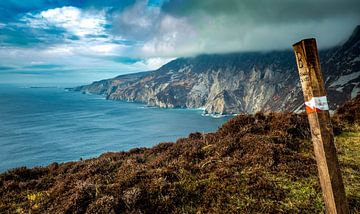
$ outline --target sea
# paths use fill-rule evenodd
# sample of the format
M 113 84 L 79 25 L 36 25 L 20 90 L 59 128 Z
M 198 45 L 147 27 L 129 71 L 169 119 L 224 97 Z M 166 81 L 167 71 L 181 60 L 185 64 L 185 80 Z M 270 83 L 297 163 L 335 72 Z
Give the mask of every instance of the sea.
M 29 167 L 44 166 L 54 162 L 60 163 L 96 157 L 106 152 L 128 151 L 133 148 L 142 147 L 151 147 L 161 142 L 173 142 L 182 137 L 186 137 L 193 132 L 205 133 L 215 131 L 231 117 L 224 117 L 216 118 L 202 115 L 202 110 L 196 109 L 163 109 L 146 106 L 146 104 L 107 100 L 102 96 L 75 92 L 62 87 L 29 87 L 10 85 L 0 85 L 0 172 L 4 172 L 10 169 L 23 166 Z

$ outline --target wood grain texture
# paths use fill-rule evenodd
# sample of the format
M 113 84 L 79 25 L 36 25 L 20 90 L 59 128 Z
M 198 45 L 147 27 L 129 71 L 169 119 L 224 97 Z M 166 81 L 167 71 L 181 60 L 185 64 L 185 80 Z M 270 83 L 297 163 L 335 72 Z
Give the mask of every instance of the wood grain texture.
M 315 155 L 317 163 L 321 187 L 322 189 L 327 213 L 345 214 L 349 213 L 348 204 L 346 198 L 344 186 L 338 161 L 336 149 L 334 142 L 333 132 L 331 123 L 329 111 L 325 110 L 320 110 L 312 112 L 307 112 L 310 125 Z M 314 98 L 326 96 L 326 92 L 322 75 L 316 42 L 316 39 L 305 39 L 293 45 L 294 52 L 295 54 L 302 87 L 304 96 L 305 102 L 309 101 Z

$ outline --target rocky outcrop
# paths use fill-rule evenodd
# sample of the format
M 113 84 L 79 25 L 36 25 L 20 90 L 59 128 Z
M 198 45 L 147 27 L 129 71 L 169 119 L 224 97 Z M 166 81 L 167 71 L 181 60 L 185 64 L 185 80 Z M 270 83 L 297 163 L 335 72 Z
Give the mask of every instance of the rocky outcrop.
M 119 76 L 113 79 L 99 81 L 86 86 L 82 86 L 75 89 L 76 90 L 89 93 L 104 94 L 108 99 L 133 101 L 142 102 L 152 106 L 156 106 L 164 108 L 204 108 L 206 113 L 217 114 L 252 113 L 260 111 L 292 111 L 296 112 L 303 109 L 303 99 L 293 52 L 289 51 L 257 52 L 205 55 L 189 58 L 180 58 L 170 62 L 155 71 L 143 73 Z M 319 51 L 329 96 L 330 107 L 334 109 L 339 105 L 356 96 L 360 91 L 360 27 L 357 27 L 353 34 L 347 42 L 340 46 L 327 50 Z

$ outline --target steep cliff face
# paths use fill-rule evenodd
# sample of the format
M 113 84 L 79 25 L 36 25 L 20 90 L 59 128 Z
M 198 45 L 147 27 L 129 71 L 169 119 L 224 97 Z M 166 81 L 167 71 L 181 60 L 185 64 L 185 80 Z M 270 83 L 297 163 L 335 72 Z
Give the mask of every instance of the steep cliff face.
M 219 114 L 247 113 L 277 111 L 298 111 L 302 109 L 303 100 L 293 52 L 289 50 L 263 53 L 257 52 L 239 53 L 216 55 L 203 55 L 191 58 L 183 58 L 177 59 L 165 65 L 158 70 L 145 73 L 119 76 L 113 79 L 99 81 L 87 86 L 82 86 L 75 89 L 79 91 L 106 95 L 108 99 L 119 100 L 137 101 L 147 103 L 148 105 L 166 108 L 204 108 L 206 113 Z M 360 91 L 360 27 L 357 27 L 353 34 L 347 42 L 340 46 L 319 52 L 329 95 L 330 108 L 334 109 L 347 100 L 356 96 Z

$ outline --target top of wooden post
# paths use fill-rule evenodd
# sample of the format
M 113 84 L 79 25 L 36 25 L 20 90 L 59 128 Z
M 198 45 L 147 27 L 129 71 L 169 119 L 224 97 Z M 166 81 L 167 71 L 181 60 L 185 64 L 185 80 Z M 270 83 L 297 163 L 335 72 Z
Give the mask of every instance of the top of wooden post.
M 312 38 L 308 38 L 310 39 L 305 39 L 293 45 L 294 50 L 296 55 L 298 68 L 301 81 L 304 91 L 304 95 L 305 101 L 309 101 L 314 97 L 321 97 L 326 96 L 326 92 L 325 87 L 323 83 L 323 78 L 321 70 L 320 65 L 316 42 L 316 39 Z
M 311 42 L 315 41 L 316 44 L 316 39 L 314 38 L 306 38 L 308 39 L 304 39 L 298 42 L 293 44 L 292 46 L 294 47 L 299 45 L 300 44 L 304 42 Z

